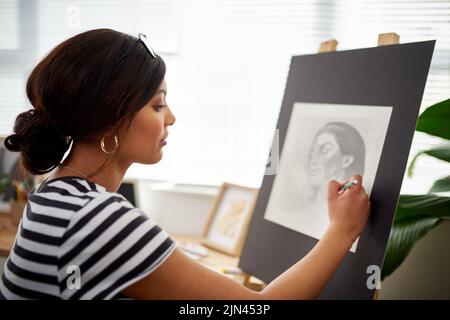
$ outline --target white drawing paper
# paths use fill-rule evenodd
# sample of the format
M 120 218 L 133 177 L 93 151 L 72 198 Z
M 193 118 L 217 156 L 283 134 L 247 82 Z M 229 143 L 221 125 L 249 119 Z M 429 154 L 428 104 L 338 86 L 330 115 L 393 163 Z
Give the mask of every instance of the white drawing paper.
M 363 185 L 370 196 L 375 178 L 389 123 L 392 107 L 388 106 L 377 106 L 307 103 L 296 102 L 293 107 L 280 160 L 280 166 L 272 187 L 265 214 L 265 219 L 317 239 L 321 238 L 327 229 L 329 224 L 327 201 L 328 182 L 332 179 L 342 182 L 356 174 L 363 175 Z M 357 245 L 357 240 L 349 251 L 355 252 Z

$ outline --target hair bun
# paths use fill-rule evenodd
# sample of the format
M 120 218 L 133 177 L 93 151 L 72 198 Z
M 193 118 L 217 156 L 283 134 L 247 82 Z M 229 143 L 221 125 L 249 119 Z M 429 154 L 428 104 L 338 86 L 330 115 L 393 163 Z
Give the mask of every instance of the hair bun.
M 48 124 L 48 122 L 46 121 L 44 113 L 37 109 L 31 109 L 27 111 L 20 114 L 20 121 L 23 121 L 32 122 L 36 124 L 42 124 L 40 125 Z
M 11 151 L 21 152 L 23 163 L 27 170 L 34 174 L 42 174 L 50 171 L 60 163 L 71 142 L 64 134 L 57 129 L 50 126 L 43 113 L 36 109 L 32 109 L 21 113 L 17 116 L 14 127 L 14 133 L 6 138 L 4 143 L 6 148 Z
M 4 143 L 7 148 L 11 151 L 18 152 L 23 150 L 26 144 L 25 135 L 27 130 L 25 129 L 30 128 L 34 130 L 32 131 L 36 131 L 41 129 L 45 130 L 45 123 L 44 118 L 42 113 L 35 109 L 31 109 L 21 113 L 17 116 L 14 127 L 14 133 L 6 138 Z
M 21 151 L 21 147 L 22 143 L 20 137 L 16 134 L 12 134 L 5 139 L 4 143 L 7 149 L 14 152 L 18 152 Z

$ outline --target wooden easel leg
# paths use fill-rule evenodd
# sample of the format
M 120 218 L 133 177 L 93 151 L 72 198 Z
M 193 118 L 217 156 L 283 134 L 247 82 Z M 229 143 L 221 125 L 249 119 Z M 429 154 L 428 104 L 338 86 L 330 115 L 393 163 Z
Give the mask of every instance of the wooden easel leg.
M 385 33 L 379 34 L 378 39 L 378 46 L 391 45 L 395 44 L 399 44 L 400 36 L 396 33 L 393 32 L 389 33 Z
M 250 274 L 244 273 L 244 278 L 243 282 L 244 286 L 249 287 L 250 281 L 250 277 L 252 276 L 248 275 Z
M 331 52 L 336 51 L 338 43 L 337 40 L 333 39 L 326 41 L 321 43 L 320 45 L 319 52 Z

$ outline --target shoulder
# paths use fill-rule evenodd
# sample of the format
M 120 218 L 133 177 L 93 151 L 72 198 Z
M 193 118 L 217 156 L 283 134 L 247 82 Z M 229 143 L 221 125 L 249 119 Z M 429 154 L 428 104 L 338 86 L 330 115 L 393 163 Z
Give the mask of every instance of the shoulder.
M 113 232 L 112 227 L 117 223 L 121 225 L 126 225 L 130 223 L 144 222 L 151 223 L 147 215 L 140 209 L 135 207 L 122 195 L 116 192 L 110 192 L 100 185 L 80 179 L 81 180 L 72 182 L 79 185 L 75 186 L 83 190 L 83 193 L 87 196 L 86 201 L 82 207 L 73 215 L 64 238 L 67 239 L 78 231 L 84 233 L 94 231 L 98 232 L 104 230 L 104 231 Z
M 32 192 L 29 198 L 33 211 L 39 213 L 56 217 L 64 218 L 64 228 L 58 235 L 62 253 L 76 245 L 82 247 L 90 241 L 97 238 L 101 239 L 115 236 L 119 238 L 129 234 L 138 235 L 145 231 L 155 235 L 163 231 L 139 208 L 134 207 L 122 194 L 107 191 L 103 186 L 78 177 L 63 177 L 50 180 L 46 183 L 38 186 Z
M 90 206 L 95 206 L 102 203 L 107 204 L 115 203 L 132 208 L 134 207 L 122 194 L 107 191 L 104 187 L 98 184 L 79 177 L 71 176 L 66 176 L 49 180 L 48 182 L 39 184 L 30 192 L 29 197 L 33 202 L 47 202 L 45 204 L 57 206 L 62 203 L 68 204 L 72 204 L 73 211 L 88 211 Z
M 75 214 L 63 238 L 58 261 L 59 277 L 63 286 L 69 277 L 67 271 L 70 266 L 78 266 L 81 273 L 82 288 L 76 292 L 72 292 L 61 287 L 63 297 L 73 299 L 110 299 L 122 290 L 155 270 L 175 248 L 175 243 L 168 234 L 146 215 L 141 209 L 133 207 L 130 203 L 120 195 L 113 193 L 103 193 L 94 198 Z
M 170 236 L 145 214 L 142 209 L 134 207 L 122 194 L 107 191 L 96 185 L 96 190 L 91 186 L 87 194 L 91 197 L 73 216 L 62 238 L 58 254 L 58 271 L 63 299 L 108 299 L 114 296 L 124 288 L 157 268 L 162 262 L 175 248 L 175 243 Z M 68 290 L 65 284 L 70 277 L 68 272 L 73 265 L 80 269 L 82 289 L 75 292 Z M 88 188 L 87 181 L 80 181 L 84 187 Z

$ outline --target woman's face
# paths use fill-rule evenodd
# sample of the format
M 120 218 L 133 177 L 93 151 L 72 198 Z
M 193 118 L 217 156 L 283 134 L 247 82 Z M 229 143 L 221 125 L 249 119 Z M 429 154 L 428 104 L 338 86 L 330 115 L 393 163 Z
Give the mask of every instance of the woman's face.
M 344 175 L 345 169 L 353 162 L 354 157 L 350 155 L 343 155 L 341 151 L 338 143 L 334 135 L 326 132 L 323 132 L 317 135 L 311 147 L 309 155 L 309 174 L 310 182 L 315 186 L 319 186 L 327 182 L 332 179 L 341 180 L 345 179 Z
M 151 99 L 135 116 L 123 142 L 121 153 L 127 162 L 134 163 L 151 164 L 159 162 L 162 157 L 162 149 L 167 142 L 168 130 L 168 126 L 172 125 L 175 121 L 175 117 L 167 104 L 166 100 L 167 88 L 166 81 L 164 80 L 155 94 Z

